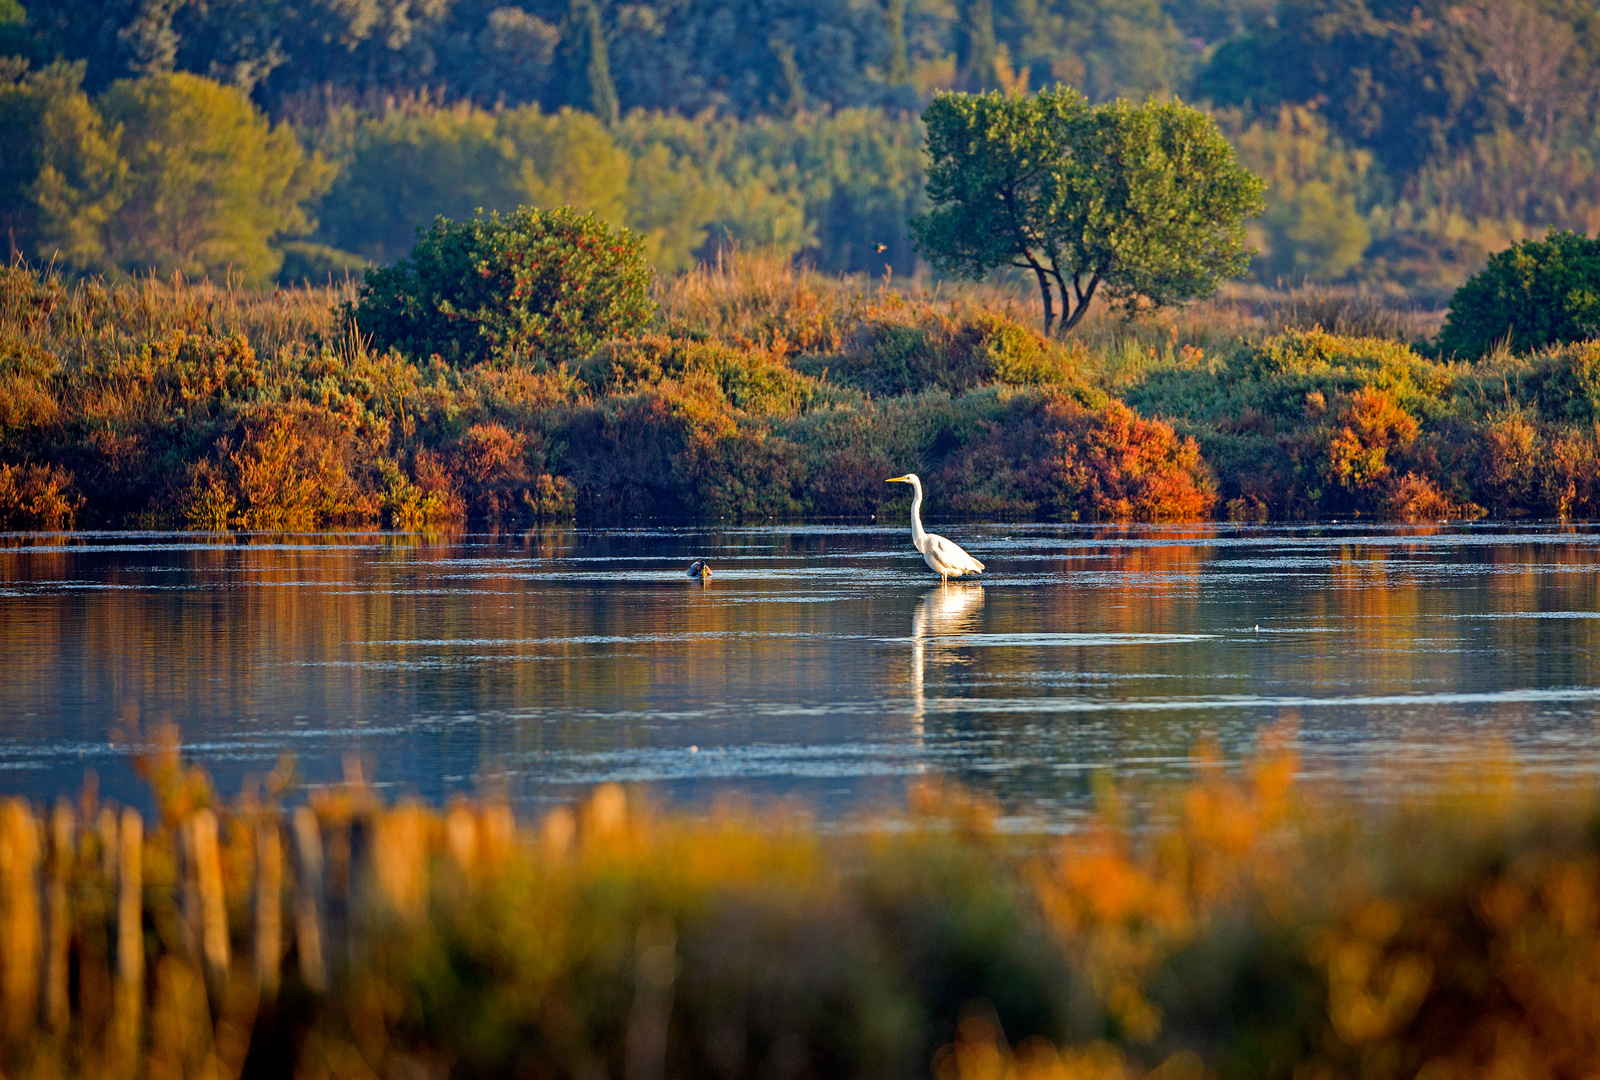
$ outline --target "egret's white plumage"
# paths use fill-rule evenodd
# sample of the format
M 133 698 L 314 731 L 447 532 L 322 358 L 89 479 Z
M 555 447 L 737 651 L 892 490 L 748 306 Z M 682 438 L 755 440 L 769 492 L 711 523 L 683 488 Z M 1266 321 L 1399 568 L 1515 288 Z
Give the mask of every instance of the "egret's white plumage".
M 885 482 L 901 482 L 910 484 L 914 490 L 911 517 L 913 545 L 923 556 L 928 566 L 944 580 L 970 573 L 983 573 L 985 565 L 971 556 L 958 545 L 942 536 L 925 532 L 920 519 L 920 511 L 923 495 L 920 479 L 915 473 L 892 478 Z

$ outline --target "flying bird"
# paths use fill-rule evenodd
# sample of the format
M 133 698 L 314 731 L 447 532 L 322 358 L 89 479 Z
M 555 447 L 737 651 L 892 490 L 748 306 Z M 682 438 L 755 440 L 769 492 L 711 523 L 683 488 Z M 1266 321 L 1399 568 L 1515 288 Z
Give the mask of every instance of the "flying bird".
M 920 511 L 923 495 L 920 478 L 913 473 L 889 479 L 885 482 L 899 482 L 911 484 L 915 493 L 911 510 L 911 520 L 913 545 L 923 556 L 927 564 L 943 581 L 969 573 L 983 573 L 985 565 L 972 557 L 958 545 L 942 536 L 925 532 L 920 519 Z
M 888 245 L 882 243 L 878 243 L 874 246 L 876 247 L 876 252 L 880 254 L 887 250 Z

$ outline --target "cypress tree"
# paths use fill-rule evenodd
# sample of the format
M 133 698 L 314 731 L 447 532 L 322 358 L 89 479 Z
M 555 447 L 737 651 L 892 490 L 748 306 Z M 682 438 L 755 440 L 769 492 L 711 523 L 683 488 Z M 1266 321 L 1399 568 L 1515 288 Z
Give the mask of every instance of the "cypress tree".
M 963 0 L 957 39 L 957 62 L 960 81 L 971 91 L 983 91 L 995 88 L 998 84 L 996 77 L 997 44 L 994 24 L 992 0 Z
M 610 72 L 607 45 L 599 0 L 571 0 L 562 34 L 560 83 L 565 84 L 559 98 L 560 102 L 591 111 L 608 124 L 618 120 L 620 106 Z
M 901 86 L 910 83 L 910 71 L 905 30 L 905 0 L 887 0 L 885 19 L 890 54 L 887 81 L 890 86 Z

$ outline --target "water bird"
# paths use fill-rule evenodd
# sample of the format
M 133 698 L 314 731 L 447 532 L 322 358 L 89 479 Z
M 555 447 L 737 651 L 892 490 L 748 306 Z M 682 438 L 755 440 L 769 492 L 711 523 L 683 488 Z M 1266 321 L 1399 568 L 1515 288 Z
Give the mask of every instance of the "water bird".
M 697 578 L 704 582 L 712 577 L 712 571 L 708 563 L 701 560 L 696 560 L 689 565 L 686 573 L 687 577 L 693 579 Z
M 911 510 L 912 537 L 914 547 L 922 554 L 927 564 L 943 581 L 969 573 L 983 573 L 985 565 L 972 557 L 958 545 L 944 537 L 925 532 L 920 519 L 920 510 L 923 494 L 920 478 L 914 473 L 885 480 L 911 484 L 915 492 Z

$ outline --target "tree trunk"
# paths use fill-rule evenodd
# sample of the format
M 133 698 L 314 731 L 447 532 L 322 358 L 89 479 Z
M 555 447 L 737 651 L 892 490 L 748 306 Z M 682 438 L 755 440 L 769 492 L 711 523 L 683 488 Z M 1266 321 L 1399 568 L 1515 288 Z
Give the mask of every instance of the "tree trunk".
M 1049 282 L 1049 278 L 1044 268 L 1034 264 L 1033 268 L 1038 280 L 1042 296 L 1044 312 L 1044 333 L 1047 338 L 1051 336 L 1053 326 L 1055 322 L 1055 313 L 1051 288 Z M 1063 294 L 1063 304 L 1067 300 Z

